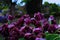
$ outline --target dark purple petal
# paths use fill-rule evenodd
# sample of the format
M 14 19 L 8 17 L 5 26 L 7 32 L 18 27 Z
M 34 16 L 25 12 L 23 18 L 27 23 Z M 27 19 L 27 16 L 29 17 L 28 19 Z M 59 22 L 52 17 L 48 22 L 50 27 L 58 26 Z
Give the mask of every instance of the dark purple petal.
M 9 15 L 8 18 L 9 20 L 13 20 L 14 17 L 11 15 Z
M 29 18 L 25 18 L 24 21 L 25 24 L 29 25 L 31 23 L 31 19 Z

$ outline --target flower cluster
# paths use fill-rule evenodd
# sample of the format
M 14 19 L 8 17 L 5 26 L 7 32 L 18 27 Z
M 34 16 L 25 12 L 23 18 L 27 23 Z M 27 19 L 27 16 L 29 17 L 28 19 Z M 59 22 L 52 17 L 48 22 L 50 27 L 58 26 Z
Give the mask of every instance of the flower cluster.
M 0 33 L 1 33 L 4 38 L 5 36 L 5 40 L 17 40 L 22 37 L 23 37 L 27 40 L 47 40 L 43 37 L 45 37 L 45 34 L 44 34 L 47 30 L 49 33 L 53 33 L 57 30 L 58 26 L 55 25 L 57 25 L 55 19 L 52 18 L 54 16 L 50 16 L 52 19 L 53 20 L 48 21 L 45 17 L 44 19 L 44 15 L 39 12 L 37 13 L 35 13 L 33 18 L 32 18 L 27 14 L 20 17 L 16 22 L 12 22 L 11 24 L 5 24 L 0 27 Z M 14 18 L 10 16 L 9 15 L 9 19 L 12 20 Z M 48 23 L 51 22 L 51 24 Z M 49 19 L 50 19 L 50 18 L 49 17 Z M 33 25 L 35 26 L 32 26 Z

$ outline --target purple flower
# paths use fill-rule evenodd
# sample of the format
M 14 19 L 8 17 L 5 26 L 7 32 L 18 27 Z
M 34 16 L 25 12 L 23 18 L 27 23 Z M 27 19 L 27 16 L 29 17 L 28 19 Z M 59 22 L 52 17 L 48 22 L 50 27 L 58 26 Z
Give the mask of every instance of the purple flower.
M 31 23 L 35 25 L 36 25 L 36 21 L 35 18 L 31 18 Z
M 22 31 L 23 29 L 22 27 L 19 31 L 19 35 L 20 39 L 22 36 L 23 38 L 25 33 Z
M 41 23 L 37 21 L 36 20 L 36 25 L 35 23 L 36 27 L 41 27 Z
M 34 40 L 47 40 L 44 38 L 37 38 Z
M 44 19 L 44 14 L 39 12 L 36 14 L 40 15 L 40 20 Z
M 0 27 L 0 34 L 2 31 L 2 27 Z
M 49 21 L 54 20 L 54 19 L 53 15 L 50 15 L 49 20 Z
M 32 40 L 32 34 L 30 33 L 26 33 L 24 36 L 25 39 L 28 40 Z
M 8 18 L 9 20 L 13 20 L 14 17 L 11 15 L 9 15 Z
M 31 35 L 31 33 L 25 33 L 25 36 L 27 36 Z
M 60 23 L 59 25 L 55 28 L 60 28 Z
M 9 29 L 15 27 L 15 25 L 11 24 L 9 25 L 8 26 Z
M 34 18 L 38 21 L 42 20 L 43 18 L 44 20 L 44 14 L 42 14 L 39 12 L 34 14 Z
M 2 27 L 2 33 L 3 37 L 8 37 L 9 33 L 8 28 L 8 24 L 4 24 Z
M 24 18 L 22 17 L 20 18 L 19 18 L 15 25 L 18 26 L 22 26 L 24 23 Z
M 49 25 L 50 24 L 44 24 L 43 29 L 44 27 L 44 31 L 48 31 Z
M 55 24 L 54 26 L 53 24 L 49 26 L 48 29 L 49 34 L 50 33 L 54 33 L 56 30 Z
M 8 24 L 4 24 L 3 23 L 2 28 L 6 28 L 4 29 L 8 28 Z
M 41 25 L 42 24 L 38 21 L 34 19 L 36 18 L 31 18 L 31 23 L 35 25 L 36 27 L 40 27 Z
M 25 27 L 21 27 L 20 31 L 24 33 L 32 33 L 32 28 L 28 26 L 23 26 Z
M 25 18 L 24 21 L 25 24 L 29 25 L 31 23 L 31 19 L 29 18 Z
M 52 24 L 57 24 L 56 21 L 57 20 L 52 20 L 52 22 L 51 20 Z
M 8 37 L 8 40 L 18 40 L 18 38 L 16 37 Z
M 22 17 L 26 18 L 30 18 L 31 17 L 27 14 L 23 15 Z
M 51 20 L 55 20 L 54 19 L 53 15 L 50 15 Z
M 16 27 L 14 27 L 10 29 L 9 32 L 9 36 L 11 37 L 15 37 L 16 39 L 19 38 L 19 29 Z
M 50 26 L 46 18 L 43 23 L 44 32 L 45 31 L 47 31 L 49 26 Z
M 42 29 L 43 28 L 34 28 L 33 31 L 36 35 L 43 32 Z
M 34 16 L 34 18 L 38 21 L 40 21 L 41 18 L 39 14 L 35 13 Z

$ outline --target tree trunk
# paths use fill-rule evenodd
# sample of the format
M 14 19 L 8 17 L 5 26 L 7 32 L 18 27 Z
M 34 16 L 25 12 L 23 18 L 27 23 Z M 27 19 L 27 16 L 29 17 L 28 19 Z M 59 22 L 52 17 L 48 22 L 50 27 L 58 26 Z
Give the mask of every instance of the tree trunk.
M 9 10 L 10 8 L 10 13 L 13 17 L 15 13 L 15 7 L 16 3 L 11 3 Z
M 42 2 L 42 0 L 33 0 L 31 1 L 26 3 L 26 7 L 27 13 L 28 14 L 32 17 L 33 17 L 34 13 L 39 12 L 41 12 Z

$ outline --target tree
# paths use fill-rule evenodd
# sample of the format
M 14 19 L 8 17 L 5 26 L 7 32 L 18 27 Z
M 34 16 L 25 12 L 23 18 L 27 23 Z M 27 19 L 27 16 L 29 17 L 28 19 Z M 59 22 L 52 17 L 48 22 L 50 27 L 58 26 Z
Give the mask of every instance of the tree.
M 49 13 L 49 4 L 50 3 L 46 2 L 42 5 L 43 10 L 42 8 L 43 13 Z
M 25 1 L 26 5 L 25 7 L 26 7 L 27 14 L 28 14 L 32 17 L 34 14 L 35 13 L 39 11 L 40 12 L 41 12 L 42 2 L 42 0 L 22 0 Z
M 15 11 L 15 7 L 16 3 L 18 0 L 15 0 L 15 2 L 12 2 L 12 0 L 1 0 L 0 2 L 4 3 L 3 4 L 3 5 L 7 5 L 9 9 L 9 14 L 14 15 Z
M 58 15 L 58 10 L 59 12 L 58 4 L 57 6 L 54 2 L 54 4 L 50 3 L 49 9 L 49 13 L 52 14 L 53 12 L 55 16 Z
M 49 4 L 50 3 L 46 2 L 44 4 L 45 7 L 49 6 Z

